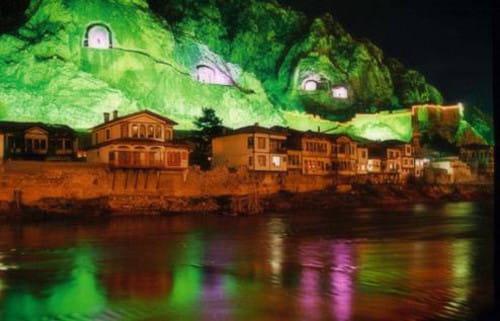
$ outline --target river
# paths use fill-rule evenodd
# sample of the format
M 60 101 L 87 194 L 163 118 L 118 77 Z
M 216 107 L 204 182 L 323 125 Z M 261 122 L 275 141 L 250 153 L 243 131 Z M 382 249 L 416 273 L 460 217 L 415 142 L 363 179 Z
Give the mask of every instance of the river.
M 494 270 L 493 204 L 463 202 L 382 207 L 358 207 L 262 214 L 257 216 L 238 217 L 209 214 L 189 214 L 166 216 L 107 218 L 87 220 L 60 220 L 42 223 L 5 223 L 0 226 L 0 320 L 8 321 L 39 320 L 117 320 L 121 321 L 144 320 L 302 320 L 468 320 L 479 316 L 493 305 Z

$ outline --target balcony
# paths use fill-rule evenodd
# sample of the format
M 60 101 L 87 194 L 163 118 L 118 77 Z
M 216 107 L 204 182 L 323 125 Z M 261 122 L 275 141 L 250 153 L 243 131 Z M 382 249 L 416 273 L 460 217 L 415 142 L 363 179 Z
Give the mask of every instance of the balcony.
M 182 168 L 182 164 L 180 155 L 177 157 L 167 157 L 167 160 L 165 161 L 162 154 L 158 152 L 139 152 L 135 151 L 131 152 L 125 151 L 119 151 L 117 152 L 111 152 L 109 159 L 109 166 L 113 168 L 123 168 L 146 169 L 178 169 Z

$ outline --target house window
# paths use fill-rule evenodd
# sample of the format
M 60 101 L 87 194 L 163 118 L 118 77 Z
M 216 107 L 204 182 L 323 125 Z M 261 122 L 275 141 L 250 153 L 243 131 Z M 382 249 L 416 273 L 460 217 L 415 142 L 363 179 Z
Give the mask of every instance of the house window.
M 114 162 L 115 158 L 115 153 L 116 152 L 112 151 L 110 152 L 109 153 L 109 162 Z
M 95 143 L 96 144 L 98 144 L 98 133 L 95 133 L 94 137 Z
M 258 158 L 258 166 L 262 167 L 266 167 L 267 165 L 266 156 L 264 155 L 259 155 Z
M 389 158 L 394 158 L 394 154 L 393 151 L 390 151 L 389 154 Z
M 361 153 L 361 157 L 363 158 L 367 158 L 366 151 L 362 151 Z
M 64 139 L 57 139 L 56 144 L 56 149 L 58 150 L 62 150 L 63 148 Z
M 122 124 L 121 127 L 121 136 L 122 138 L 127 137 L 128 137 L 128 125 L 126 124 Z
M 146 136 L 146 126 L 142 124 L 141 124 L 139 128 L 139 134 L 140 138 L 145 138 Z
M 72 143 L 71 139 L 65 139 L 64 142 L 64 149 L 69 150 L 73 149 L 72 148 Z
M 181 157 L 180 152 L 167 152 L 167 165 L 170 166 L 180 166 L 181 162 Z
M 248 164 L 250 167 L 253 166 L 253 156 L 249 156 L 248 163 Z
M 110 129 L 106 129 L 106 140 L 109 140 L 110 138 Z
M 162 133 L 161 126 L 159 125 L 156 126 L 155 138 L 160 139 L 161 139 L 161 131 Z
M 258 149 L 265 149 L 266 147 L 266 139 L 263 137 L 258 137 L 257 146 Z
M 406 146 L 406 151 L 407 155 L 411 155 L 411 146 Z
M 300 165 L 299 158 L 299 156 L 297 155 L 289 155 L 289 162 L 290 166 L 296 166 Z
M 166 135 L 165 140 L 172 140 L 172 134 L 171 130 L 166 130 L 165 135 L 165 137 Z
M 281 163 L 281 158 L 278 156 L 274 156 L 273 155 L 272 160 L 273 167 L 278 168 L 280 167 Z
M 112 48 L 112 38 L 110 29 L 106 26 L 101 24 L 95 24 L 88 27 L 86 33 L 84 44 L 85 47 L 100 49 L 105 49 Z
M 138 138 L 139 133 L 139 129 L 137 124 L 133 124 L 132 127 L 132 137 L 134 138 Z
M 284 141 L 282 140 L 274 139 L 270 139 L 270 152 L 275 153 L 279 153 L 282 151 L 283 147 L 283 145 Z
M 155 132 L 155 130 L 153 125 L 149 125 L 148 128 L 148 138 L 154 138 Z
M 247 148 L 250 149 L 254 149 L 254 138 L 255 137 L 252 136 L 248 137 L 247 142 Z

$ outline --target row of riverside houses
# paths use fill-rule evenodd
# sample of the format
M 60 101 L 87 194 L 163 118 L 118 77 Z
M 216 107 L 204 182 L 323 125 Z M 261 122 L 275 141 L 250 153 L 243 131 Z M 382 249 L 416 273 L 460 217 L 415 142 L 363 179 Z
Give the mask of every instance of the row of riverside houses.
M 453 175 L 455 170 L 463 167 L 477 174 L 493 175 L 493 146 L 477 145 L 461 146 L 459 155 L 445 158 L 431 157 L 420 148 L 419 135 L 415 132 L 411 142 L 395 141 L 374 142 L 362 138 L 308 131 L 304 132 L 279 126 L 268 128 L 255 125 L 227 131 L 212 141 L 212 166 L 244 167 L 256 172 L 296 172 L 305 175 L 335 175 L 341 178 L 364 177 L 376 182 L 400 182 L 412 177 L 422 177 L 426 166 L 440 168 Z M 118 112 L 104 113 L 104 122 L 91 129 L 88 143 L 83 142 L 85 136 L 64 125 L 50 125 L 37 122 L 0 122 L 0 164 L 5 159 L 36 160 L 74 160 L 85 159 L 89 162 L 106 164 L 113 168 L 126 168 L 172 170 L 187 170 L 189 166 L 189 154 L 193 146 L 188 142 L 174 139 L 174 127 L 177 122 L 147 110 L 119 117 Z
M 279 126 L 268 128 L 260 126 L 256 124 L 226 132 L 212 140 L 212 166 L 245 167 L 254 172 L 296 172 L 306 175 L 334 175 L 340 181 L 350 182 L 355 181 L 369 181 L 377 183 L 402 183 L 411 178 L 423 178 L 425 168 L 439 168 L 448 175 L 449 182 L 458 182 L 465 169 L 469 178 L 472 173 L 493 176 L 493 147 L 484 145 L 470 145 L 460 147 L 460 156 L 440 157 L 420 147 L 420 135 L 415 130 L 411 142 L 393 140 L 378 142 L 342 134 L 332 134 L 308 131 L 304 132 Z
M 79 140 L 86 136 L 79 137 L 78 133 L 70 127 L 63 125 L 49 125 L 41 123 L 22 122 L 0 122 L 0 164 L 4 159 L 23 160 L 46 160 L 69 161 L 84 160 L 88 162 L 106 164 L 113 168 L 126 168 L 172 170 L 187 170 L 189 165 L 188 156 L 191 149 L 189 144 L 174 139 L 173 127 L 177 123 L 167 118 L 147 110 L 120 117 L 115 110 L 110 118 L 110 113 L 104 113 L 104 122 L 90 130 L 90 141 L 82 147 Z
M 214 166 L 226 166 L 233 167 L 244 166 L 253 171 L 282 172 L 298 172 L 304 175 L 336 175 L 339 179 L 365 175 L 372 181 L 379 182 L 401 182 L 411 176 L 420 177 L 426 164 L 424 159 L 415 158 L 414 145 L 400 141 L 374 142 L 364 139 L 341 134 L 330 134 L 308 131 L 304 132 L 279 126 L 267 128 L 255 124 L 228 132 L 212 140 L 212 158 Z

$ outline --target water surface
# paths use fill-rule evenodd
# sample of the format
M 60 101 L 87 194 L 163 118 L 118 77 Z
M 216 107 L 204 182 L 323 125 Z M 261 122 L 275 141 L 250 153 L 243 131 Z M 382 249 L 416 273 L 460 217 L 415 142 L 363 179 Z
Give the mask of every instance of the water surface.
M 235 320 L 466 320 L 475 318 L 493 304 L 493 210 L 490 204 L 460 203 L 388 207 L 365 207 L 294 212 L 278 214 L 274 213 L 248 217 L 230 217 L 211 214 L 120 218 L 96 220 L 22 224 L 5 224 L 0 226 L 0 320 L 12 321 L 35 320 Z

